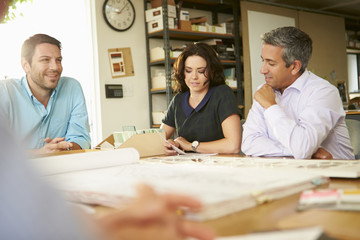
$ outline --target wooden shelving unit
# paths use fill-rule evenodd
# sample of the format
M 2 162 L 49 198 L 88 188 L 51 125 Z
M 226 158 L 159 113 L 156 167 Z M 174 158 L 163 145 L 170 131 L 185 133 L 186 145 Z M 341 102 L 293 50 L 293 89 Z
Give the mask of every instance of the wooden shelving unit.
M 220 4 L 218 0 L 183 0 L 182 8 L 190 8 L 194 7 L 199 10 L 210 11 L 212 12 L 212 20 L 213 24 L 217 24 L 217 13 L 221 12 L 224 13 L 233 14 L 234 20 L 234 34 L 224 34 L 208 32 L 192 31 L 186 31 L 179 29 L 168 29 L 167 4 L 167 0 L 162 0 L 163 16 L 163 23 L 164 29 L 156 32 L 148 33 L 147 24 L 145 24 L 145 28 L 147 52 L 149 96 L 150 122 L 150 126 L 155 127 L 160 125 L 154 125 L 152 120 L 153 102 L 153 94 L 166 94 L 167 107 L 168 106 L 173 96 L 173 91 L 171 85 L 171 73 L 172 65 L 176 59 L 170 57 L 170 40 L 199 41 L 209 39 L 233 39 L 235 47 L 235 60 L 222 60 L 223 68 L 231 67 L 235 67 L 235 73 L 237 80 L 237 86 L 234 90 L 237 96 L 239 106 L 244 106 L 244 101 L 242 84 L 243 80 L 243 75 L 241 59 L 241 45 L 239 27 L 239 19 L 240 5 L 238 0 L 222 0 Z M 166 88 L 152 88 L 151 83 L 151 68 L 162 66 L 165 68 Z M 150 39 L 162 39 L 164 44 L 165 57 L 166 58 L 154 61 L 150 61 Z M 149 0 L 144 0 L 144 8 L 146 11 Z

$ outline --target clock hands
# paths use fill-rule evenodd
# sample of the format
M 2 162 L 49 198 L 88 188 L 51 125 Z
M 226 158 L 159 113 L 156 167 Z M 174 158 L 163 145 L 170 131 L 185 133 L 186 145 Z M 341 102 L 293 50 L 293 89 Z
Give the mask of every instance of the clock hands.
M 130 3 L 128 1 L 122 8 L 119 13 L 120 15 L 121 13 L 125 7 Z
M 118 14 L 122 14 L 121 13 L 124 9 L 129 3 L 128 1 L 119 11 L 119 9 L 114 7 L 113 5 L 112 7 L 113 11 Z

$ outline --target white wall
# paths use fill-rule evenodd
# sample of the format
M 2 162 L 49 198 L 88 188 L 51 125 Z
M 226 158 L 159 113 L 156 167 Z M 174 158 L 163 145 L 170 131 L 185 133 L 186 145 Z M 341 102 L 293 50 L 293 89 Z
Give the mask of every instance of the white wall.
M 98 132 L 98 139 L 94 141 L 98 143 L 103 139 L 115 131 L 121 131 L 123 126 L 134 125 L 137 129 L 150 128 L 147 71 L 145 29 L 144 8 L 143 1 L 137 0 L 132 2 L 134 5 L 136 13 L 135 23 L 130 29 L 124 32 L 117 32 L 108 27 L 103 17 L 102 10 L 104 1 L 95 0 L 91 0 L 91 13 L 93 29 L 93 45 L 97 46 L 94 50 L 94 62 L 95 86 L 93 100 L 96 106 L 96 120 Z M 135 76 L 113 79 L 111 76 L 108 52 L 108 48 L 123 48 L 130 47 L 135 71 Z M 122 84 L 124 92 L 132 92 L 131 96 L 125 96 L 121 99 L 105 99 L 105 84 Z M 154 99 L 154 111 L 165 110 L 166 106 L 165 95 Z M 207 14 L 202 11 L 195 12 L 191 11 L 193 16 Z M 219 19 L 228 19 L 229 15 L 224 14 L 219 16 Z M 150 48 L 157 44 L 152 41 Z M 211 21 L 211 14 L 207 18 Z M 160 45 L 164 44 L 160 39 Z
M 351 92 L 356 92 L 359 90 L 358 77 L 357 62 L 357 58 L 356 54 L 347 54 L 347 60 L 348 66 L 347 64 L 348 75 L 348 79 L 349 87 L 348 91 Z
M 264 76 L 260 73 L 260 69 L 262 65 L 261 57 L 262 45 L 261 35 L 278 27 L 289 26 L 295 26 L 295 19 L 290 17 L 276 15 L 262 12 L 248 10 L 248 15 L 249 43 L 250 53 L 251 78 L 252 82 L 252 97 L 253 97 L 259 86 L 264 83 Z
M 135 8 L 136 14 L 135 22 L 131 28 L 124 32 L 118 32 L 111 29 L 106 23 L 103 17 L 102 10 L 104 1 L 92 0 L 91 3 L 92 19 L 93 23 L 94 45 L 98 47 L 94 50 L 95 82 L 96 90 L 94 94 L 98 96 L 97 105 L 98 128 L 102 129 L 98 141 L 106 137 L 114 131 L 121 131 L 123 126 L 134 125 L 137 129 L 150 128 L 148 100 L 148 92 L 146 52 L 145 27 L 144 20 L 144 10 L 143 1 L 136 0 L 132 2 Z M 130 46 L 135 74 L 134 76 L 118 78 L 113 79 L 111 76 L 108 52 L 108 48 L 124 48 Z M 105 84 L 122 84 L 124 92 L 128 92 L 130 96 L 125 96 L 120 99 L 105 99 Z

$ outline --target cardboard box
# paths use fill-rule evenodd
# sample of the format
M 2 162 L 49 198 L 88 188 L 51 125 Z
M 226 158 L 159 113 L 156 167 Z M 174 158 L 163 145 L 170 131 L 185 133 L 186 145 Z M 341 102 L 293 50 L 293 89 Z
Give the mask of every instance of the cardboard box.
M 162 19 L 157 19 L 149 22 L 147 23 L 148 25 L 148 33 L 150 33 L 162 30 L 164 29 L 163 24 L 163 19 L 161 18 Z M 169 29 L 175 29 L 175 19 L 173 18 L 168 18 L 168 25 Z
M 207 27 L 202 25 L 197 25 L 193 24 L 192 26 L 191 24 L 192 30 L 193 31 L 207 32 Z
M 211 26 L 211 30 L 210 32 L 225 34 L 226 34 L 226 24 L 224 23 L 220 24 Z
M 163 143 L 164 145 L 164 141 L 159 134 L 160 133 L 146 133 L 142 134 L 136 134 L 132 136 L 127 140 L 119 146 L 116 148 L 129 148 L 131 147 L 136 149 L 139 153 L 140 157 L 147 157 L 159 155 L 163 155 L 165 153 Z M 112 134 L 96 146 L 96 148 L 101 148 L 102 146 L 109 145 L 113 146 L 115 149 L 115 145 L 114 134 Z M 165 135 L 164 131 L 161 133 L 164 137 Z
M 232 88 L 237 88 L 237 82 L 238 81 L 234 80 L 227 79 L 225 80 L 227 85 Z
M 189 11 L 187 11 L 181 10 L 180 13 L 180 20 L 186 21 L 190 21 L 190 15 Z
M 163 74 L 162 76 L 155 76 L 151 78 L 151 88 L 154 89 L 161 88 L 165 88 L 166 86 L 166 78 Z
M 191 23 L 192 22 L 188 21 L 181 20 L 180 23 L 180 29 L 184 31 L 192 31 Z
M 163 17 L 163 11 L 162 7 L 158 7 L 156 8 L 150 9 L 145 11 L 145 16 L 146 22 L 149 22 L 158 19 L 162 19 Z M 176 7 L 172 5 L 168 5 L 168 17 L 176 18 Z
M 162 5 L 162 0 L 151 0 L 151 7 L 154 8 L 161 7 Z M 175 1 L 173 0 L 169 0 L 167 1 L 168 5 L 172 5 L 175 6 Z
M 163 48 L 161 47 L 156 47 L 150 50 L 150 61 L 154 61 L 163 60 L 165 59 L 165 52 Z M 172 58 L 176 58 L 183 52 L 181 51 L 170 51 L 170 57 Z
M 153 125 L 154 124 L 161 124 L 162 122 L 162 120 L 165 116 L 165 112 L 161 111 L 157 111 L 159 112 L 152 112 Z

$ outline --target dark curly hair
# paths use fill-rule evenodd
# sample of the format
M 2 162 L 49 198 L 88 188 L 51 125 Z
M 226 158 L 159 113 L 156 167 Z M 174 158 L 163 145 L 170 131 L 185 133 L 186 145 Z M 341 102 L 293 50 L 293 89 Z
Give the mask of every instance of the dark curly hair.
M 175 92 L 184 92 L 189 90 L 189 89 L 185 82 L 185 63 L 188 57 L 193 56 L 199 56 L 205 59 L 206 63 L 207 63 L 205 71 L 205 75 L 209 81 L 209 87 L 225 84 L 225 78 L 223 68 L 215 50 L 207 44 L 203 43 L 196 43 L 192 44 L 189 44 L 183 51 L 177 59 L 174 64 L 174 76 L 177 83 L 175 87 Z

